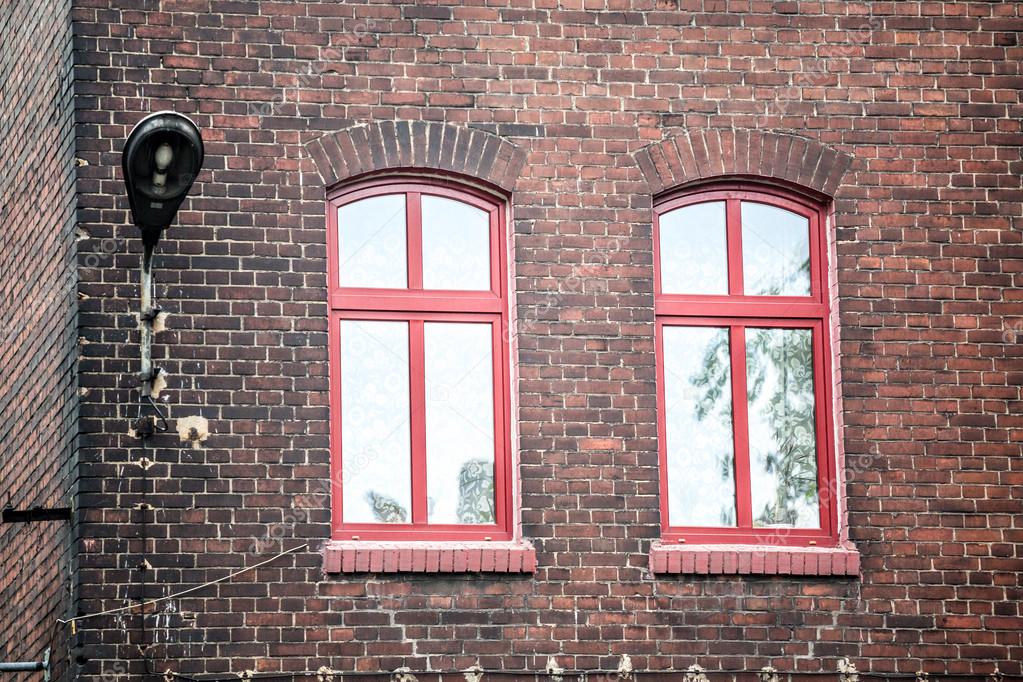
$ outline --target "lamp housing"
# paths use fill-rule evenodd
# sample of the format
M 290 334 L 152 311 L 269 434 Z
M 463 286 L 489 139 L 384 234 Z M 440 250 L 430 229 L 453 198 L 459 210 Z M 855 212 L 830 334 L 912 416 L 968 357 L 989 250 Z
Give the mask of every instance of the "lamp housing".
M 202 166 L 204 158 L 204 146 L 199 129 L 191 119 L 174 111 L 160 111 L 145 117 L 136 124 L 129 135 L 122 152 L 122 168 L 134 224 L 141 229 L 144 242 L 154 246 L 163 230 L 169 227 Z

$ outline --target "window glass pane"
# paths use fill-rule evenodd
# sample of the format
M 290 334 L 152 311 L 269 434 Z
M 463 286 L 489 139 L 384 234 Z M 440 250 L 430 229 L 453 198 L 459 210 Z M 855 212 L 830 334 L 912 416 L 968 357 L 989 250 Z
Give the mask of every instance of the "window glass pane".
M 673 526 L 736 526 L 729 331 L 727 328 L 665 326 L 663 330 L 664 354 L 664 383 L 669 499 L 669 523 Z
M 348 523 L 411 523 L 411 475 L 408 323 L 403 321 L 364 321 L 346 320 L 341 322 L 341 427 L 343 520 Z
M 487 290 L 491 289 L 490 274 L 490 238 L 489 213 L 464 203 L 442 197 L 422 195 L 423 286 L 427 289 L 470 290 Z
M 809 222 L 807 218 L 783 209 L 758 203 L 742 202 L 741 208 L 744 293 L 748 295 L 810 296 L 810 271 Z
M 803 528 L 819 528 L 812 352 L 812 331 L 807 329 L 766 329 L 746 328 L 746 340 L 752 506 L 754 527 L 789 526 Z
M 495 522 L 494 493 L 494 431 L 492 326 L 488 323 L 428 323 L 424 324 L 426 396 L 426 435 L 428 515 L 430 523 L 455 524 L 490 524 Z
M 339 267 L 340 285 L 346 287 L 391 288 L 405 288 L 407 284 L 406 264 L 407 260 L 405 197 L 402 193 L 368 198 L 339 207 L 338 216 Z
M 661 289 L 664 293 L 707 294 L 726 295 L 728 291 L 725 202 L 717 201 L 686 206 L 661 215 L 659 219 L 659 249 Z

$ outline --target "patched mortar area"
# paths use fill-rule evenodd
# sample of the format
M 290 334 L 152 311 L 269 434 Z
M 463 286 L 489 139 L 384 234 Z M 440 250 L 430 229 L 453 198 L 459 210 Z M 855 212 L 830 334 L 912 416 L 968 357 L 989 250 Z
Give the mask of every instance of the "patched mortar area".
M 209 435 L 209 423 L 207 418 L 197 415 L 181 418 L 176 421 L 176 427 L 180 442 L 186 443 L 190 443 L 192 449 L 200 449 L 202 443 L 208 439 Z

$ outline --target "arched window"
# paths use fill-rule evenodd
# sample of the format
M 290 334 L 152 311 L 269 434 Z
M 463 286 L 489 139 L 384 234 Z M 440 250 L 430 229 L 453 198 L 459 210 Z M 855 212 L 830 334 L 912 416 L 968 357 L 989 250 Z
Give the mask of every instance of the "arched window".
M 833 431 L 831 426 L 829 308 L 824 208 L 796 193 L 750 183 L 716 184 L 670 195 L 655 205 L 655 272 L 662 528 L 665 541 L 811 545 L 837 541 Z
M 332 433 L 334 539 L 510 539 L 511 502 L 507 349 L 505 337 L 507 314 L 504 203 L 492 195 L 446 181 L 389 177 L 342 188 L 328 196 Z

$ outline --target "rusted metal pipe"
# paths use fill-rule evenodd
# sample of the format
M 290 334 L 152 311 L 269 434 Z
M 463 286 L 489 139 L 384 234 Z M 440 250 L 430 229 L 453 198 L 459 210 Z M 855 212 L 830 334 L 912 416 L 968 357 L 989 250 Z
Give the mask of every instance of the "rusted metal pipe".
M 152 348 L 153 340 L 153 321 L 155 314 L 153 302 L 154 294 L 152 266 L 153 253 L 155 245 L 145 240 L 140 279 L 141 293 L 141 307 L 140 316 L 141 334 L 140 345 L 141 359 L 140 376 L 142 383 L 142 396 L 150 395 L 153 378 Z

